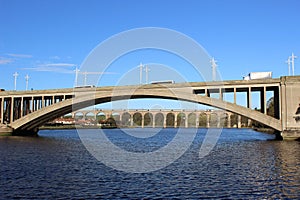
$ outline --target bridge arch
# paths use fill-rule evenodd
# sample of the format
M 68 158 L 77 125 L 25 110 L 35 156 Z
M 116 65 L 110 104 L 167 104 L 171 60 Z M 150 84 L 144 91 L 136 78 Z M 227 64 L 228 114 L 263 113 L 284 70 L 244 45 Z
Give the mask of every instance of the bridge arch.
M 156 113 L 155 115 L 154 124 L 155 122 L 155 127 L 164 127 L 164 119 L 165 121 L 164 117 L 165 118 L 163 114 L 164 113 L 158 112 L 160 113 Z
M 98 122 L 101 121 L 102 121 L 106 120 L 106 116 L 104 112 L 99 112 L 97 113 L 96 114 L 96 118 Z
M 173 113 L 167 113 L 166 118 L 166 127 L 175 127 L 175 114 Z
M 185 113 L 181 112 L 177 114 L 176 119 L 177 122 L 176 126 L 179 127 L 185 127 L 185 124 L 187 119 L 185 118 L 187 118 Z
M 219 127 L 219 118 L 218 113 L 214 112 L 212 112 L 209 117 L 209 121 L 210 127 L 215 127 L 213 128 Z
M 87 112 L 85 115 L 85 119 L 90 120 L 94 120 L 95 118 L 95 113 L 93 112 Z
M 199 114 L 199 122 L 198 126 L 201 127 L 207 127 L 207 114 L 204 112 L 203 112 Z
M 121 117 L 122 117 L 121 123 L 123 124 L 121 125 L 127 126 L 131 126 L 131 116 L 128 112 L 124 112 L 126 113 L 123 113 Z
M 142 113 L 138 112 L 137 112 L 133 114 L 133 124 L 137 126 L 142 126 L 143 122 L 143 117 Z
M 113 112 L 111 115 L 112 118 L 117 122 L 117 121 L 121 121 L 121 114 L 117 112 Z
M 84 118 L 85 116 L 83 112 L 76 112 L 74 115 L 75 120 L 79 120 Z
M 196 127 L 197 125 L 196 126 L 197 121 L 197 117 L 196 113 L 192 112 L 193 113 L 189 113 L 187 118 L 188 122 L 188 127 Z
M 146 114 L 145 112 L 144 118 L 144 122 L 143 126 L 146 127 L 152 127 L 153 125 L 153 114 L 149 112 L 147 112 Z
M 212 98 L 200 95 L 188 93 L 189 92 L 176 92 L 176 94 L 167 88 L 161 88 L 158 90 L 154 89 L 145 91 L 142 87 L 141 89 L 136 89 L 133 94 L 124 89 L 124 90 L 118 92 L 118 94 L 114 94 L 112 99 L 112 93 L 113 89 L 101 92 L 97 92 L 93 95 L 88 95 L 84 92 L 77 94 L 75 98 L 62 101 L 56 103 L 29 114 L 11 123 L 10 126 L 16 131 L 33 130 L 44 124 L 48 121 L 57 117 L 62 116 L 75 110 L 78 110 L 93 105 L 112 101 L 113 100 L 131 99 L 146 98 L 157 98 L 177 100 L 181 100 L 196 103 L 202 104 L 222 109 L 243 116 L 247 117 L 251 119 L 259 122 L 279 131 L 282 131 L 281 123 L 280 120 L 274 118 L 248 108 L 244 107 L 217 99 L 212 99 Z

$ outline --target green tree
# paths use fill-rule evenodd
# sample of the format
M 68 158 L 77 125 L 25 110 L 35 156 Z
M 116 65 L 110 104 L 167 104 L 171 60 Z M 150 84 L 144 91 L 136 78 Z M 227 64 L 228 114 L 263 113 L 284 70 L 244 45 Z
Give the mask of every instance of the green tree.
M 274 105 L 274 97 L 271 97 L 267 102 L 267 115 L 275 117 L 273 116 L 275 116 Z
M 175 115 L 171 113 L 168 113 L 166 119 L 166 126 L 169 127 L 174 127 L 175 121 Z
M 117 126 L 115 119 L 112 117 L 111 117 L 106 120 L 106 124 L 110 124 L 108 125 L 114 127 Z
M 144 116 L 144 126 L 152 126 L 153 122 L 153 117 L 151 113 L 146 113 Z
M 137 126 L 141 126 L 142 124 L 142 114 L 140 113 L 135 113 L 133 116 L 133 121 Z
M 199 117 L 199 127 L 206 127 L 207 125 L 207 115 L 205 113 L 201 113 Z
M 177 116 L 177 127 L 185 127 L 185 120 L 187 120 L 185 114 L 183 113 L 179 113 Z

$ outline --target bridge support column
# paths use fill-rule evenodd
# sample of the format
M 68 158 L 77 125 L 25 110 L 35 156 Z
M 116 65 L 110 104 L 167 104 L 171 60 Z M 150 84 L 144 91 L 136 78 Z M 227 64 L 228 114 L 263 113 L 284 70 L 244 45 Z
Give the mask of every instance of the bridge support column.
M 236 104 L 236 99 L 237 97 L 236 92 L 236 88 L 234 88 L 234 104 Z
M 41 107 L 40 105 L 41 108 L 45 107 L 44 96 L 42 96 L 41 99 Z
M 206 127 L 209 128 L 210 128 L 210 114 L 207 113 L 206 118 L 206 124 L 207 122 Z
M 279 135 L 285 140 L 293 140 L 297 139 L 300 140 L 300 92 L 299 94 L 300 88 L 300 76 L 288 76 L 286 77 L 281 77 L 280 80 L 280 90 L 281 96 L 280 100 L 281 116 L 282 131 Z
M 238 123 L 237 121 L 238 125 L 237 123 L 237 128 L 241 128 L 241 117 L 242 116 L 238 115 Z
M 163 127 L 164 128 L 166 128 L 167 122 L 167 116 L 168 115 L 164 116 Z
M 247 92 L 247 107 L 251 109 L 252 109 L 252 98 L 251 91 L 251 87 L 248 87 Z M 249 127 L 251 123 L 251 119 L 248 119 L 247 123 L 247 127 Z
M 188 115 L 185 114 L 184 121 L 185 119 L 185 128 L 188 128 Z
M 152 128 L 155 128 L 156 124 L 155 125 L 155 120 L 156 114 L 154 112 L 153 117 L 152 121 L 153 120 L 152 124 Z
M 10 106 L 11 104 L 10 111 L 10 121 L 9 119 L 10 123 L 13 122 L 14 110 L 14 97 L 11 97 L 11 102 Z
M 133 114 L 131 114 L 130 117 L 130 126 L 133 127 L 133 122 L 134 124 L 133 118 Z
M 217 128 L 220 128 L 220 125 L 221 117 L 219 113 L 217 115 Z
M 33 106 L 33 109 L 32 109 L 34 113 L 37 109 L 37 103 L 35 98 L 33 96 L 33 104 L 32 102 Z
M 231 114 L 228 114 L 227 117 L 227 128 L 231 128 Z
M 31 112 L 34 112 L 34 99 L 35 98 L 31 97 Z
M 222 100 L 223 100 L 223 89 L 221 87 L 219 90 L 219 99 Z
M 24 98 L 22 95 L 21 100 L 21 101 L 20 105 L 21 103 L 20 108 L 20 118 L 23 117 L 24 107 Z

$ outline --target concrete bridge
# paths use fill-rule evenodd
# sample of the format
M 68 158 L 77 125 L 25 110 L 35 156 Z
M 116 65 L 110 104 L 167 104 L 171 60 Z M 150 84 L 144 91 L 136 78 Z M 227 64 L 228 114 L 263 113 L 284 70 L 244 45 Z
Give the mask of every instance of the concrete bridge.
M 292 77 L 282 77 L 278 79 L 245 80 L 214 82 L 199 82 L 158 85 L 154 84 L 146 85 L 108 87 L 86 88 L 76 88 L 49 90 L 23 91 L 4 91 L 0 92 L 0 102 L 1 106 L 0 113 L 2 130 L 7 130 L 7 127 L 11 128 L 13 134 L 26 134 L 36 132 L 40 126 L 53 119 L 71 112 L 77 110 L 90 106 L 107 102 L 128 99 L 153 98 L 180 100 L 207 105 L 240 115 L 261 123 L 277 131 L 278 135 L 286 139 L 292 139 L 299 138 L 300 128 L 300 110 L 299 106 L 300 100 L 300 76 L 294 76 Z M 266 92 L 272 92 L 274 99 L 274 116 L 267 116 L 267 107 Z M 255 91 L 260 97 L 260 112 L 252 109 L 252 95 Z M 245 100 L 247 106 L 245 107 L 237 104 L 236 98 L 238 93 L 244 93 L 246 97 Z M 233 94 L 233 102 L 226 101 L 226 95 Z

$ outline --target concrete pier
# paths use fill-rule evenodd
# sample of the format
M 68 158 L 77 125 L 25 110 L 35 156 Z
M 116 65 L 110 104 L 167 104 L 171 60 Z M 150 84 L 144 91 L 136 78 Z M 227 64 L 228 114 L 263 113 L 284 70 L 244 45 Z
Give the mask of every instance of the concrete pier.
M 281 135 L 282 139 L 285 140 L 300 140 L 300 131 L 295 129 L 296 130 L 287 130 L 282 132 Z
M 13 129 L 5 125 L 1 124 L 0 125 L 0 136 L 6 135 L 4 136 L 8 135 L 12 135 L 13 131 Z

